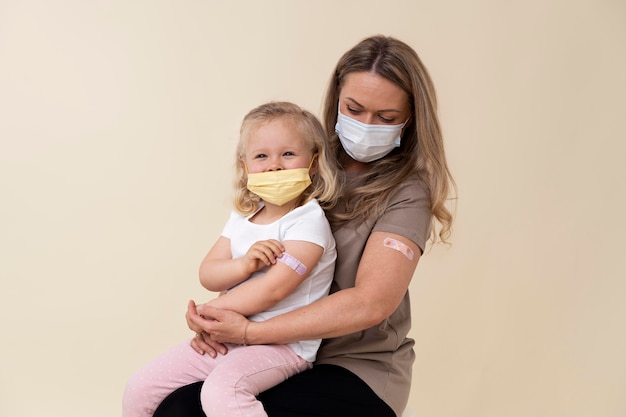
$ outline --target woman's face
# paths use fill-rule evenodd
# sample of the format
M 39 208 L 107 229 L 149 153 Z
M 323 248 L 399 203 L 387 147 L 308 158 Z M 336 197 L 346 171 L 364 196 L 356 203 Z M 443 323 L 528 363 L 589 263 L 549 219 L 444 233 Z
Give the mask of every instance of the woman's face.
M 363 123 L 378 125 L 397 125 L 405 122 L 411 116 L 411 108 L 408 95 L 397 85 L 377 74 L 372 72 L 356 72 L 346 75 L 339 97 L 339 107 L 342 114 Z

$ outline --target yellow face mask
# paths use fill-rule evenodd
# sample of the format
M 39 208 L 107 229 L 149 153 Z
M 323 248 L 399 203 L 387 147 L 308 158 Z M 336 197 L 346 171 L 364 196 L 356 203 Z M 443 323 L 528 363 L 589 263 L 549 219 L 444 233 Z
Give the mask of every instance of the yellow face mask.
M 247 189 L 258 196 L 264 201 L 276 205 L 281 206 L 297 197 L 301 195 L 304 191 L 311 183 L 309 172 L 314 159 L 313 157 L 308 168 L 302 168 L 262 172 L 258 173 L 248 173 Z

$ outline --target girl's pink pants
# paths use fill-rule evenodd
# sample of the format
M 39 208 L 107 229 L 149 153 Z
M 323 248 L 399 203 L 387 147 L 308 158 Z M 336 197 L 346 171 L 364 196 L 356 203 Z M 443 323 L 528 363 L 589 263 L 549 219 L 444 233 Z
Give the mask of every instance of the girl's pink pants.
M 291 376 L 310 368 L 311 364 L 293 352 L 289 347 L 282 345 L 258 345 L 248 346 L 228 345 L 228 353 L 213 358 L 207 354 L 201 355 L 193 350 L 188 341 L 171 349 L 131 376 L 124 391 L 122 417 L 151 417 L 162 400 L 176 389 L 194 382 L 205 381 L 201 391 L 202 408 L 208 417 L 220 417 L 267 416 L 261 403 L 256 399 L 256 395 L 278 384 Z

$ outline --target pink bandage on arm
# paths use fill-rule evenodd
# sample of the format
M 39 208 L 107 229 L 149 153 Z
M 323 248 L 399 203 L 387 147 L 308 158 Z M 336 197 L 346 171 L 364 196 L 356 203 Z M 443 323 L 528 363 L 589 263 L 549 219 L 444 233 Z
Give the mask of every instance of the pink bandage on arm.
M 292 256 L 287 253 L 283 253 L 281 257 L 275 259 L 280 262 L 283 263 L 293 269 L 297 273 L 301 276 L 305 274 L 307 270 L 306 266 L 296 258 Z
M 391 238 L 385 238 L 383 242 L 384 246 L 398 251 L 405 255 L 411 261 L 414 257 L 414 253 L 412 249 L 402 242 L 398 240 Z

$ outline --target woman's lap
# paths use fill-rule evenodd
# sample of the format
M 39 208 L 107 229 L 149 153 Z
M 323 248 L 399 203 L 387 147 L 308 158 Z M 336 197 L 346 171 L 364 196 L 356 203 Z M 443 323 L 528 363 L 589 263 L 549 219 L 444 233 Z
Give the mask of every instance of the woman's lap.
M 311 370 L 305 371 L 270 389 L 259 396 L 267 412 L 269 417 L 342 417 L 356 415 L 363 417 L 395 417 L 393 411 L 358 377 L 346 369 L 331 365 L 316 365 Z M 181 388 L 166 398 L 156 411 L 153 417 L 205 417 L 200 406 L 199 397 L 201 382 Z
M 206 417 L 206 416 L 202 409 L 200 401 L 200 395 L 203 382 L 198 382 L 180 388 L 165 398 L 156 410 L 153 417 Z

